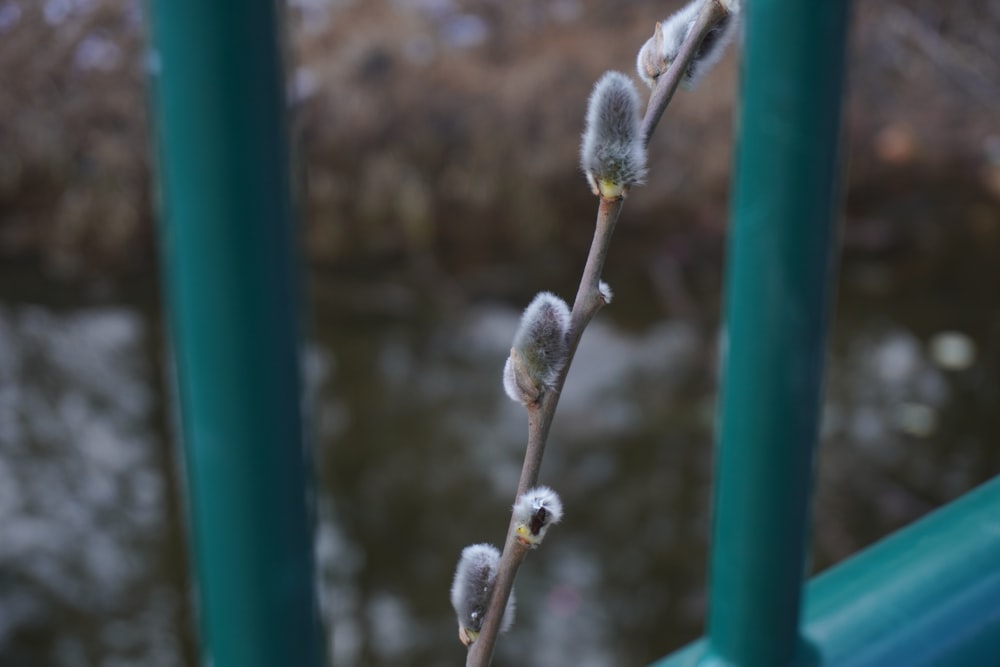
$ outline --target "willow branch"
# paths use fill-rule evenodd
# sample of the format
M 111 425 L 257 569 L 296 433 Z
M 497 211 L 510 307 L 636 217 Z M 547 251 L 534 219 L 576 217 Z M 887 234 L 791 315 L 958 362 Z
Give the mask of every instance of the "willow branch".
M 556 390 L 546 391 L 539 403 L 528 407 L 528 442 L 515 499 L 536 485 L 549 433 L 561 391 L 584 329 L 604 304 L 599 288 L 600 278 L 613 231 L 623 204 L 623 199 L 611 200 L 600 199 L 595 233 L 571 315 L 571 325 L 568 337 L 568 358 L 556 382 Z M 504 609 L 511 592 L 517 571 L 530 548 L 516 538 L 512 516 L 489 604 L 478 639 L 469 648 L 466 667 L 486 667 L 490 665 Z
M 528 407 L 528 441 L 515 500 L 537 484 L 547 439 L 561 392 L 584 330 L 605 303 L 599 287 L 611 238 L 624 202 L 623 198 L 611 200 L 601 198 L 598 209 L 595 232 L 572 310 L 570 330 L 567 337 L 568 356 L 553 389 L 545 392 L 539 402 Z M 502 617 L 518 570 L 530 548 L 515 537 L 513 517 L 508 530 L 490 601 L 478 639 L 469 648 L 465 667 L 490 667 Z M 643 140 L 647 144 L 703 39 L 712 27 L 727 16 L 727 10 L 716 0 L 706 0 L 691 31 L 687 36 L 675 60 L 664 74 L 658 78 L 641 125 Z

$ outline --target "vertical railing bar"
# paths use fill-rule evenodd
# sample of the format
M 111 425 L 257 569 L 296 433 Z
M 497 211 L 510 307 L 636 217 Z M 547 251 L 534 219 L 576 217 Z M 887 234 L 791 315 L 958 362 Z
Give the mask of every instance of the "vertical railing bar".
M 741 667 L 777 667 L 808 663 L 799 632 L 801 591 L 808 567 L 807 549 L 815 451 L 822 394 L 829 314 L 831 308 L 840 188 L 840 133 L 848 7 L 847 1 L 803 2 L 796 0 L 755 0 L 745 3 L 746 25 L 738 140 L 727 269 L 724 352 L 718 457 L 716 467 L 707 649 L 712 660 Z
M 322 649 L 315 598 L 310 517 L 306 507 L 308 471 L 301 407 L 299 286 L 289 174 L 279 3 L 267 1 L 152 0 L 154 103 L 161 203 L 161 242 L 163 274 L 179 387 L 203 663 L 215 667 L 320 666 Z

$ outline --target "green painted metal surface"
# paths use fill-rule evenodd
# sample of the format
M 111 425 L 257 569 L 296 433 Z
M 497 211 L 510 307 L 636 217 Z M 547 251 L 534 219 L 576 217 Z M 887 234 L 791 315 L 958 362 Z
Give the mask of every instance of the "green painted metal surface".
M 700 664 L 746 667 L 782 667 L 816 662 L 798 635 L 801 590 L 807 565 L 806 546 L 831 294 L 839 184 L 839 138 L 848 10 L 846 1 L 755 0 L 744 4 L 747 12 L 738 146 L 728 261 L 720 434 L 716 468 L 707 649 Z
M 724 370 L 710 574 L 710 606 L 707 637 L 654 664 L 658 667 L 786 667 L 808 665 L 831 667 L 986 667 L 1000 664 L 1000 477 L 813 580 L 807 589 L 804 617 L 800 619 L 802 583 L 807 565 L 809 518 L 834 253 L 839 134 L 847 2 L 803 3 L 792 0 L 756 0 L 748 4 L 737 171 L 729 252 Z
M 802 628 L 823 667 L 993 667 L 1000 663 L 1000 476 L 814 578 L 806 589 Z M 693 667 L 706 664 L 707 641 L 701 640 L 656 663 L 653 667 Z
M 1000 476 L 813 580 L 808 588 L 803 630 L 821 650 L 824 665 L 843 667 L 878 667 L 895 664 L 910 667 L 989 667 L 1000 665 Z
M 703 664 L 769 667 L 810 664 L 814 660 L 798 638 L 801 589 L 807 568 L 806 547 L 831 295 L 839 188 L 839 144 L 848 6 L 845 1 L 756 0 L 746 3 L 747 16 L 738 145 L 728 261 L 725 351 L 722 385 L 720 437 L 715 482 L 713 540 L 710 566 L 709 651 Z
M 290 188 L 278 5 L 271 1 L 154 0 L 152 20 L 159 72 L 155 84 L 162 214 L 161 235 L 166 297 L 169 306 L 181 406 L 204 663 L 217 667 L 314 666 L 321 663 L 321 643 L 314 596 L 311 527 L 306 498 L 308 480 L 300 399 L 298 285 Z

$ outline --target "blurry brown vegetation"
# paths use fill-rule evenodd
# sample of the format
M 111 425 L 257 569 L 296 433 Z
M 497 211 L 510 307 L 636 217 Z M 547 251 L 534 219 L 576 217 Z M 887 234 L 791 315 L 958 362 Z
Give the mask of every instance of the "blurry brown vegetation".
M 332 267 L 431 256 L 451 272 L 535 253 L 556 244 L 585 247 L 593 224 L 593 200 L 575 164 L 586 97 L 594 80 L 607 68 L 632 72 L 634 56 L 654 24 L 677 3 L 566 1 L 548 3 L 432 0 L 348 2 L 333 0 L 294 0 L 287 11 L 292 47 L 289 81 L 305 200 L 307 253 L 311 261 Z M 0 0 L 0 252 L 6 260 L 28 258 L 67 275 L 96 270 L 124 274 L 147 266 L 154 253 L 143 26 L 137 3 L 126 0 Z M 897 229 L 877 212 L 901 197 L 938 190 L 965 193 L 975 225 L 988 240 L 1000 238 L 1000 8 L 989 0 L 948 3 L 919 0 L 905 3 L 856 3 L 850 77 L 851 190 L 861 198 L 849 207 L 862 231 L 846 238 L 866 248 L 893 244 Z M 651 182 L 631 196 L 622 233 L 625 242 L 685 229 L 715 245 L 724 220 L 737 59 L 731 54 L 695 93 L 682 93 L 668 111 L 651 145 Z M 865 221 L 877 220 L 874 233 L 865 232 Z
M 147 129 L 141 60 L 142 38 L 139 16 L 117 2 L 0 2 L 0 198 L 0 250 L 5 258 L 38 257 L 52 268 L 71 271 L 93 258 L 106 265 L 123 266 L 135 253 L 147 254 L 150 241 Z

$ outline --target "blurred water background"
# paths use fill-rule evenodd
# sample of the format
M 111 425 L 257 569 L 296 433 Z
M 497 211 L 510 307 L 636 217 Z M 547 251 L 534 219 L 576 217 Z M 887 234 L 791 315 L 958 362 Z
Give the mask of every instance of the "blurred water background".
M 588 87 L 605 68 L 627 69 L 653 22 L 672 8 L 627 1 L 512 2 L 295 0 L 289 4 L 291 84 L 302 191 L 309 334 L 303 351 L 320 489 L 316 548 L 331 660 L 336 666 L 452 666 L 464 659 L 447 595 L 455 560 L 466 543 L 502 540 L 527 432 L 523 410 L 504 397 L 499 376 L 522 306 L 541 288 L 572 297 L 589 241 L 595 204 L 576 168 L 575 154 Z M 0 0 L 0 566 L 0 665 L 16 667 L 194 666 L 196 651 L 167 349 L 157 281 L 144 82 L 152 56 L 143 50 L 143 5 L 125 0 Z M 1000 125 L 997 121 L 1000 14 L 994 3 L 968 1 L 943 7 L 927 2 L 856 4 L 848 121 L 851 164 L 815 510 L 813 568 L 821 570 L 1000 472 Z M 518 575 L 519 622 L 499 646 L 498 664 L 643 665 L 700 634 L 703 617 L 721 280 L 735 60 L 731 55 L 698 92 L 683 94 L 670 109 L 653 143 L 650 184 L 629 197 L 605 272 L 617 298 L 587 330 L 561 401 L 541 478 L 562 493 L 568 516 Z

